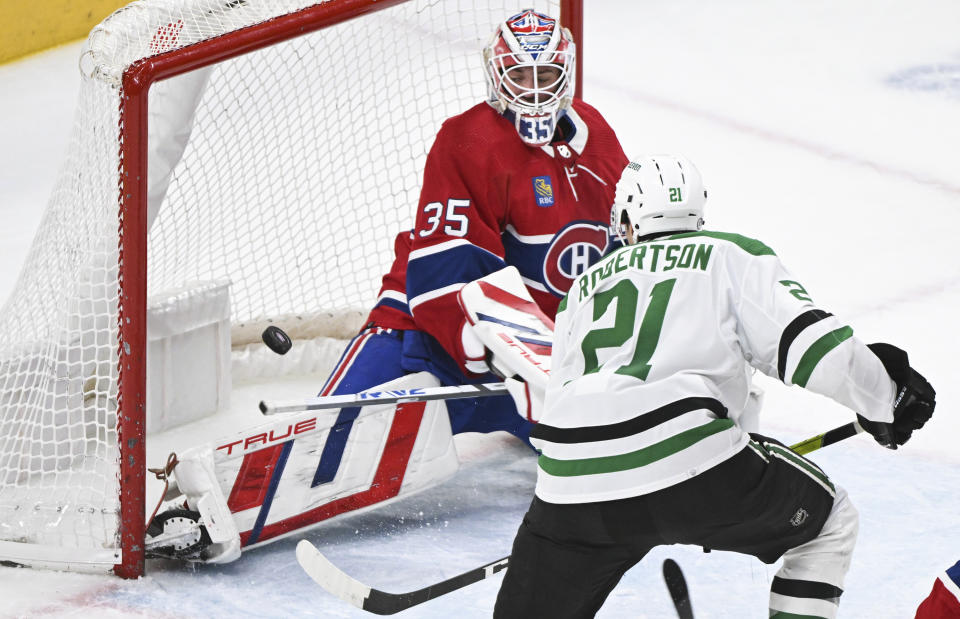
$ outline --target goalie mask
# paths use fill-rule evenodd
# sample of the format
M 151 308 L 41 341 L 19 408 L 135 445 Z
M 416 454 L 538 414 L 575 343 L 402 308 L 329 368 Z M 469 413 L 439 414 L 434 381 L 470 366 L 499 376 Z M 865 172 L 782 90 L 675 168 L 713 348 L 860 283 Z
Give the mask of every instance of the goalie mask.
M 499 26 L 483 52 L 484 64 L 490 103 L 514 123 L 520 138 L 529 146 L 541 146 L 549 143 L 554 134 L 559 114 L 570 105 L 575 88 L 575 45 L 568 30 L 561 28 L 556 20 L 534 10 L 529 9 L 508 19 Z
M 702 228 L 706 194 L 700 174 L 691 162 L 683 156 L 667 155 L 655 155 L 632 160 L 624 169 L 616 186 L 614 203 L 611 209 L 611 227 L 624 245 L 635 243 L 649 236 L 674 231 L 694 231 Z

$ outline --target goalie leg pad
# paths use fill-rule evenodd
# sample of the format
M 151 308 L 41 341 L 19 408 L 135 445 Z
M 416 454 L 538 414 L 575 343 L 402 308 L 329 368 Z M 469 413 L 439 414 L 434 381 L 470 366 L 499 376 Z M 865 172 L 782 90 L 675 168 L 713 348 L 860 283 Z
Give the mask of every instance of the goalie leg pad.
M 433 401 L 303 412 L 276 418 L 219 442 L 208 448 L 212 454 L 213 476 L 221 493 L 209 492 L 210 501 L 219 500 L 218 508 L 227 512 L 239 533 L 239 543 L 244 549 L 285 537 L 347 512 L 374 507 L 441 483 L 454 474 L 459 466 L 444 401 Z M 383 390 L 438 386 L 438 381 L 427 372 L 406 376 L 374 388 Z M 181 488 L 185 488 L 177 466 L 175 473 Z

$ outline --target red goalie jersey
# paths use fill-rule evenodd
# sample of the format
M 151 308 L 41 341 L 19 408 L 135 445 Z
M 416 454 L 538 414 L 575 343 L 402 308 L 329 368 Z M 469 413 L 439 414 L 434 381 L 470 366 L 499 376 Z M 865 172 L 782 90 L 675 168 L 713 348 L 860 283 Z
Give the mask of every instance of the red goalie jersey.
M 617 179 L 628 161 L 612 129 L 594 108 L 577 99 L 560 121 L 552 144 L 534 149 L 518 139 L 513 123 L 484 102 L 444 122 L 428 155 L 415 229 L 397 236 L 395 262 L 386 277 L 370 321 L 385 328 L 422 330 L 433 336 L 456 361 L 464 359 L 459 333 L 465 320 L 455 297 L 462 285 L 509 265 L 517 266 L 531 295 L 548 316 L 554 317 L 559 302 L 579 273 L 610 250 L 609 215 Z

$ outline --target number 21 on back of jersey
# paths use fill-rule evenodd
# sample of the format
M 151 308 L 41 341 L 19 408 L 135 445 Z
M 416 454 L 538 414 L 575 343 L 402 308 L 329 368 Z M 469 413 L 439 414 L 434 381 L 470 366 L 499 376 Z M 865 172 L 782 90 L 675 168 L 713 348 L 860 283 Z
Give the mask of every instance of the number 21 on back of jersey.
M 603 366 L 599 363 L 597 351 L 601 349 L 622 347 L 633 337 L 638 311 L 639 292 L 635 284 L 630 279 L 623 279 L 610 288 L 595 294 L 593 300 L 593 321 L 598 322 L 614 304 L 614 323 L 611 327 L 592 329 L 584 336 L 580 347 L 584 357 L 584 375 L 596 372 Z M 666 313 L 677 278 L 671 278 L 655 284 L 644 301 L 645 306 L 634 344 L 634 353 L 630 362 L 616 369 L 616 373 L 646 380 L 652 366 L 651 361 L 657 347 Z

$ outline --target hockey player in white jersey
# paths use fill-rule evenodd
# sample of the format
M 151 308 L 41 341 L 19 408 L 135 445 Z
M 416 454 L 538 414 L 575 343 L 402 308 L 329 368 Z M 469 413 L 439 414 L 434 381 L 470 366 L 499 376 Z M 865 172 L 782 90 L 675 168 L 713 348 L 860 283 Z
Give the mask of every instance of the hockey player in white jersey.
M 701 230 L 706 194 L 696 168 L 681 156 L 655 156 L 629 162 L 618 183 L 611 219 L 626 245 L 587 270 L 575 282 L 558 309 L 551 372 L 540 422 L 531 433 L 532 444 L 540 451 L 535 496 L 514 541 L 513 554 L 496 603 L 495 617 L 593 617 L 624 573 L 656 545 L 681 543 L 750 554 L 767 563 L 784 560 L 772 583 L 769 601 L 770 617 L 835 618 L 857 532 L 858 516 L 845 492 L 834 485 L 823 471 L 776 440 L 745 432 L 735 421 L 746 402 L 752 369 L 827 396 L 855 411 L 861 425 L 880 443 L 895 450 L 932 416 L 936 392 L 909 364 L 907 353 L 889 344 L 863 344 L 845 323 L 819 308 L 766 244 L 742 236 Z

